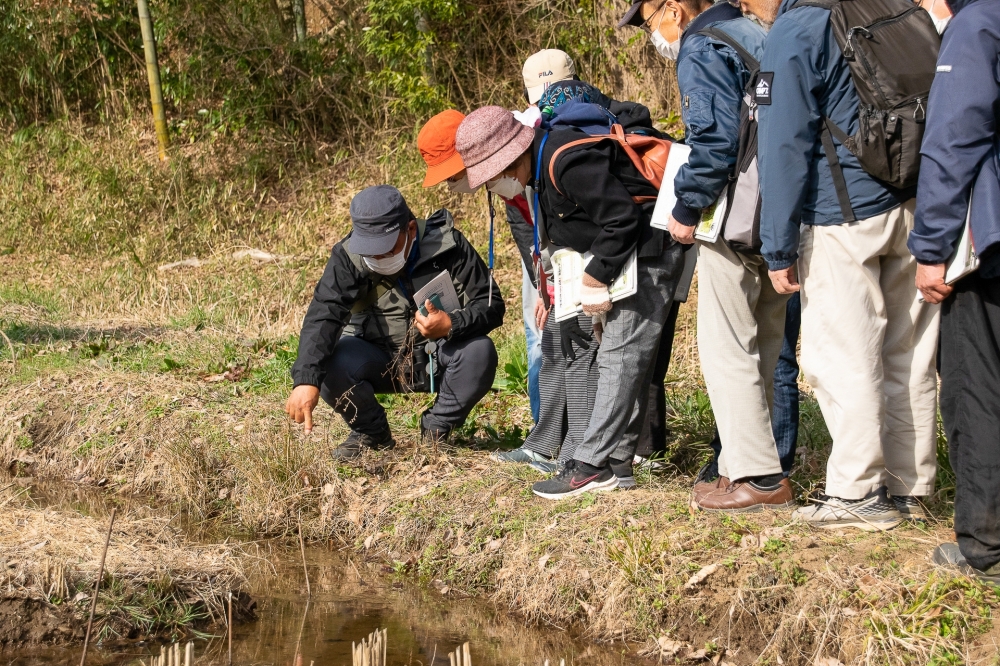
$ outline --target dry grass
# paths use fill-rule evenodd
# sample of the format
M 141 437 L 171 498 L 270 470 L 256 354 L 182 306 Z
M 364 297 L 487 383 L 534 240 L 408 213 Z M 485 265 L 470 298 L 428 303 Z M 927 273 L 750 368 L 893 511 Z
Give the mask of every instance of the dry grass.
M 240 591 L 245 585 L 245 555 L 237 544 L 199 545 L 182 536 L 167 518 L 119 516 L 113 528 L 95 620 L 96 638 L 149 636 L 164 633 L 186 632 L 222 621 L 224 601 L 231 590 L 242 600 L 244 614 L 248 600 Z M 68 606 L 79 621 L 86 618 L 107 532 L 107 517 L 100 519 L 69 511 L 24 506 L 8 507 L 0 514 L 0 590 L 6 603 L 13 599 L 40 600 L 56 606 Z
M 416 211 L 446 206 L 455 212 L 459 228 L 483 251 L 487 242 L 483 200 L 421 189 L 410 145 L 370 146 L 378 161 L 362 155 L 261 180 L 259 193 L 242 181 L 234 188 L 209 186 L 231 175 L 231 151 L 219 157 L 190 147 L 183 169 L 152 166 L 148 155 L 125 149 L 135 143 L 148 147 L 151 139 L 128 127 L 110 152 L 134 189 L 119 188 L 126 219 L 137 221 L 136 211 L 160 211 L 134 225 L 136 256 L 88 247 L 78 252 L 59 237 L 86 238 L 90 226 L 104 234 L 116 213 L 114 196 L 90 200 L 85 178 L 43 150 L 26 149 L 31 172 L 56 173 L 47 190 L 13 170 L 4 192 L 24 187 L 28 203 L 16 207 L 27 238 L 54 243 L 13 242 L 13 254 L 0 254 L 0 322 L 18 357 L 13 365 L 5 345 L 0 357 L 0 462 L 14 472 L 102 485 L 112 497 L 149 497 L 163 509 L 185 510 L 196 523 L 219 525 L 253 535 L 294 535 L 300 510 L 309 539 L 331 540 L 397 572 L 429 582 L 447 597 L 476 595 L 535 624 L 577 628 L 596 640 L 621 642 L 664 660 L 718 658 L 732 664 L 809 664 L 827 656 L 849 664 L 974 664 L 993 655 L 985 645 L 998 605 L 995 591 L 930 567 L 926 555 L 948 534 L 948 515 L 930 529 L 903 528 L 887 535 L 809 534 L 782 515 L 739 518 L 691 517 L 687 510 L 688 471 L 704 432 L 711 432 L 711 413 L 695 404 L 701 383 L 694 337 L 693 301 L 682 310 L 670 379 L 679 411 L 674 417 L 675 446 L 685 459 L 669 476 L 641 479 L 642 489 L 551 505 L 526 490 L 537 475 L 528 469 L 493 466 L 477 448 L 493 448 L 530 422 L 524 395 L 489 394 L 461 435 L 467 447 L 450 453 L 420 451 L 408 447 L 352 466 L 335 466 L 328 452 L 347 432 L 341 421 L 321 406 L 314 435 L 306 438 L 281 413 L 298 326 L 331 245 L 347 231 L 347 202 L 362 183 L 397 182 Z M 509 305 L 505 325 L 494 334 L 502 354 L 517 347 L 519 324 L 519 259 L 501 223 L 498 279 Z M 800 466 L 795 478 L 804 496 L 819 480 L 829 441 L 813 403 L 804 403 Z M 396 438 L 411 445 L 426 395 L 386 398 Z M 87 136 L 66 139 L 69 154 L 104 155 Z M 233 258 L 233 253 L 251 246 L 283 257 L 273 263 Z M 194 256 L 203 264 L 158 272 L 158 265 Z M 692 575 L 714 565 L 713 574 L 688 587 Z
M 250 394 L 237 396 L 214 384 L 161 375 L 153 385 L 144 377 L 84 365 L 11 393 L 0 414 L 0 421 L 24 424 L 4 441 L 1 460 L 32 474 L 67 477 L 91 483 L 107 478 L 107 490 L 127 497 L 139 491 L 188 508 L 195 515 L 263 534 L 294 534 L 298 510 L 304 510 L 304 529 L 311 538 L 331 539 L 401 573 L 432 583 L 447 596 L 481 595 L 532 623 L 581 629 L 593 639 L 622 642 L 665 659 L 724 654 L 728 663 L 812 664 L 818 656 L 836 657 L 846 664 L 975 663 L 976 637 L 989 629 L 999 600 L 989 588 L 933 568 L 926 559 L 933 545 L 949 537 L 947 525 L 926 529 L 902 528 L 886 535 L 816 534 L 788 524 L 787 515 L 728 518 L 689 515 L 685 477 L 641 478 L 643 489 L 559 503 L 542 502 L 526 490 L 538 476 L 529 469 L 491 464 L 482 453 L 463 449 L 446 454 L 405 448 L 346 467 L 335 466 L 326 454 L 344 429 L 325 409 L 314 436 L 306 438 L 285 422 L 273 399 Z M 693 574 L 710 565 L 719 565 L 703 583 L 686 587 Z M 33 445 L 26 449 L 15 444 L 26 431 Z

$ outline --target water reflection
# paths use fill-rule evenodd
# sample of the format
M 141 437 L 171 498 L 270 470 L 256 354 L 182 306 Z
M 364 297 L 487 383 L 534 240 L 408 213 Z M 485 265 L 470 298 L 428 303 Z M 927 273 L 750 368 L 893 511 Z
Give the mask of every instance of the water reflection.
M 257 602 L 257 621 L 234 627 L 231 662 L 240 666 L 338 666 L 351 664 L 351 645 L 380 627 L 388 629 L 388 665 L 393 666 L 449 666 L 448 653 L 469 640 L 474 666 L 541 666 L 547 658 L 553 666 L 563 659 L 569 665 L 604 666 L 642 663 L 623 645 L 597 646 L 558 628 L 525 627 L 521 620 L 498 613 L 484 600 L 445 597 L 432 587 L 420 586 L 396 577 L 388 568 L 320 547 L 309 548 L 307 554 L 312 597 L 308 599 L 298 548 L 280 549 L 263 543 L 271 563 L 258 567 L 250 582 L 250 593 Z M 103 494 L 66 486 L 49 486 L 30 489 L 36 504 L 101 516 L 107 508 Z M 88 664 L 105 666 L 148 663 L 150 656 L 160 654 L 160 644 L 134 643 L 95 646 L 88 655 Z M 11 666 L 78 665 L 81 647 L 25 650 L 3 652 L 3 659 Z M 195 666 L 227 665 L 229 658 L 225 626 L 214 628 L 218 635 L 195 638 Z

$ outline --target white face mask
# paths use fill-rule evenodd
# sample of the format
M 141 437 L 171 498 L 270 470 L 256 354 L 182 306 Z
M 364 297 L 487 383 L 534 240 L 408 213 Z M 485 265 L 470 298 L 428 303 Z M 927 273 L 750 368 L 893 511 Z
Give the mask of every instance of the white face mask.
M 683 33 L 682 29 L 678 29 L 678 36 L 676 40 L 669 42 L 660 34 L 659 29 L 666 11 L 666 4 L 660 10 L 660 17 L 656 27 L 650 30 L 650 39 L 657 52 L 663 57 L 676 62 L 679 53 L 680 45 L 680 38 Z
M 942 35 L 950 21 L 952 17 L 950 16 L 943 18 L 939 18 L 932 14 L 931 13 L 931 17 L 935 27 L 939 35 Z
M 503 176 L 487 182 L 488 190 L 505 199 L 512 199 L 523 193 L 524 187 L 517 179 L 509 176 Z
M 379 259 L 372 257 L 363 256 L 363 261 L 368 268 L 374 272 L 382 275 L 389 276 L 397 274 L 404 266 L 408 257 L 411 244 L 409 237 L 404 245 L 403 250 L 396 254 Z
M 940 18 L 936 15 L 935 10 L 938 0 L 933 0 L 929 9 L 927 10 L 934 24 L 935 28 L 939 35 L 942 35 L 953 16 L 950 14 L 944 18 Z
M 478 190 L 470 187 L 468 176 L 466 175 L 456 181 L 447 180 L 447 184 L 448 190 L 453 193 L 466 194 L 471 194 Z
M 661 56 L 671 60 L 676 61 L 679 54 L 680 42 L 680 38 L 673 41 L 669 42 L 657 31 L 650 32 L 650 39 L 656 50 Z

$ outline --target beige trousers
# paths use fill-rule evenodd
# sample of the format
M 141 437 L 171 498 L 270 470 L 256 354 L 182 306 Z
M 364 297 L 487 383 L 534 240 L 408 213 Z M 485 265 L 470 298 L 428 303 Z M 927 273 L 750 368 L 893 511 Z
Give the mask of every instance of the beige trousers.
M 915 283 L 916 263 L 905 245 L 913 225 L 914 199 L 886 213 L 850 224 L 802 227 L 799 264 L 802 305 L 801 365 L 806 379 L 813 388 L 834 443 L 827 467 L 826 494 L 845 499 L 859 499 L 884 483 L 892 494 L 925 496 L 932 493 L 936 471 L 936 376 L 935 363 L 940 307 L 918 301 Z
M 770 419 L 773 402 L 773 377 L 783 341 L 787 295 L 777 295 L 770 281 L 766 263 L 762 257 L 745 256 L 734 251 L 720 238 L 716 243 L 698 243 L 698 269 L 699 273 L 697 327 L 698 345 L 702 368 L 722 444 L 719 466 L 720 475 L 733 479 L 782 473 Z

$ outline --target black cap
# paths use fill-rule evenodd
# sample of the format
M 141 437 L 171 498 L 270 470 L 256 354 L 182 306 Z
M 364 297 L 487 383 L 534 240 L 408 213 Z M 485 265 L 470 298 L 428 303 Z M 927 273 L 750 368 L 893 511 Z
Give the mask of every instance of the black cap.
M 636 27 L 641 27 L 644 22 L 640 9 L 646 0 L 634 0 L 629 8 L 617 25 L 618 29 L 628 25 Z
M 379 185 L 365 188 L 351 200 L 350 211 L 353 227 L 348 246 L 350 252 L 366 256 L 375 256 L 387 253 L 393 249 L 398 239 L 399 233 L 414 217 L 398 189 L 389 185 Z

